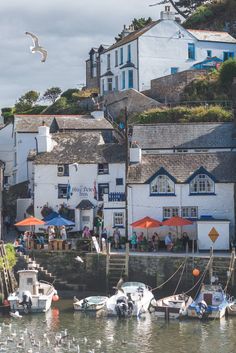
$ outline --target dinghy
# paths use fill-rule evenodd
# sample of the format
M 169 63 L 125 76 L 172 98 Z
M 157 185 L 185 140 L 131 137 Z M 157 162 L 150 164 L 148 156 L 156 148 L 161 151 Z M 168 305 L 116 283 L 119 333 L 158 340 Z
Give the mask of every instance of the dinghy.
M 174 318 L 174 319 L 183 317 L 187 315 L 187 310 L 188 306 L 192 303 L 193 299 L 191 297 L 184 294 L 177 294 L 157 300 L 152 300 L 151 303 L 151 312 L 154 311 L 156 315 L 156 316 L 168 319 Z
M 108 300 L 108 297 L 104 296 L 90 296 L 80 300 L 75 297 L 74 300 L 73 307 L 74 305 L 74 310 L 79 311 L 98 311 L 104 308 L 107 300 Z

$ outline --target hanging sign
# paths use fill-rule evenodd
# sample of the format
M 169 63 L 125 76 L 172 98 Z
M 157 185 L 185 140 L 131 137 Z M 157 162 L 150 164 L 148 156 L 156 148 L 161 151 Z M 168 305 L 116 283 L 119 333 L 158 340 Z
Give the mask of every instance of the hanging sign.
M 208 235 L 213 243 L 218 239 L 219 235 L 219 234 L 215 228 L 213 227 L 208 234 Z
M 93 244 L 95 248 L 97 253 L 100 253 L 101 251 L 101 250 L 96 237 L 94 236 L 92 236 L 92 238 Z

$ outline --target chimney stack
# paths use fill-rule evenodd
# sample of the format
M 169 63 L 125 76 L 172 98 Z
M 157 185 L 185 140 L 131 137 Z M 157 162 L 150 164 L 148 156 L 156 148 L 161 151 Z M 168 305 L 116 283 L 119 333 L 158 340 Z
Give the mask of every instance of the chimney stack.
M 141 163 L 142 157 L 142 151 L 140 147 L 137 142 L 132 142 L 130 149 L 130 164 Z
M 38 146 L 38 153 L 49 152 L 51 152 L 53 148 L 53 143 L 51 135 L 49 131 L 49 127 L 46 126 L 44 121 L 42 124 L 43 125 L 38 127 L 38 134 L 37 138 Z

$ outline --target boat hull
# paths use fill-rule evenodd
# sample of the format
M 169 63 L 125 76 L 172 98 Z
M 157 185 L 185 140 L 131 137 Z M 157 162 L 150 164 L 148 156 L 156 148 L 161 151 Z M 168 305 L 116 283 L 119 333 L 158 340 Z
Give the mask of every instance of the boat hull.
M 78 311 L 89 312 L 96 312 L 105 308 L 106 302 L 108 299 L 108 297 L 89 297 L 84 299 L 75 301 L 73 304 L 74 308 L 74 310 Z

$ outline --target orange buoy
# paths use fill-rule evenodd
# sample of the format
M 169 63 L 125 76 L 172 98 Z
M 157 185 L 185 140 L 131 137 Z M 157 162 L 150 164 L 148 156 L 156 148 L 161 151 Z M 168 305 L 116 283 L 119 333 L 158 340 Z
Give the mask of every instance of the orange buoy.
M 59 296 L 56 294 L 54 294 L 52 298 L 53 303 L 54 302 L 57 302 L 59 300 Z
M 193 269 L 192 273 L 194 277 L 198 277 L 200 273 L 199 269 L 195 268 L 196 269 Z

